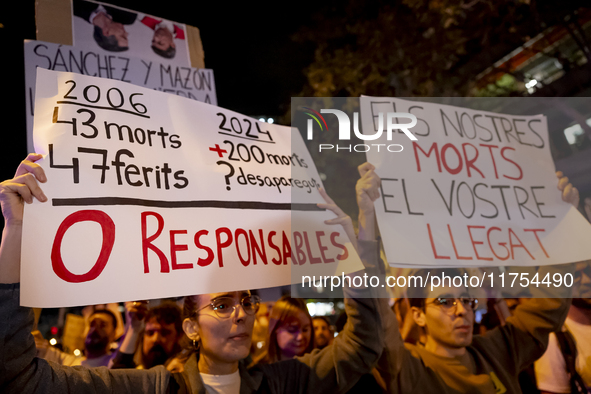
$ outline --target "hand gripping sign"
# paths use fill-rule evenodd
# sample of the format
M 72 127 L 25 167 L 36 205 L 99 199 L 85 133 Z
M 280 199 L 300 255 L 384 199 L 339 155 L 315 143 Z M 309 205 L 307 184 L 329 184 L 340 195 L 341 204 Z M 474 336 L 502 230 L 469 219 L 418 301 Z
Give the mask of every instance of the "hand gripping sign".
M 285 285 L 304 275 L 338 275 L 361 269 L 359 259 L 341 227 L 325 225 L 323 221 L 335 217 L 332 213 L 318 208 L 316 204 L 323 201 L 317 189 L 323 184 L 299 134 L 294 138 L 289 127 L 267 124 L 218 107 L 117 81 L 38 69 L 34 134 L 36 151 L 46 156 L 40 161 L 49 181 L 42 186 L 50 202 L 27 205 L 25 212 L 22 252 L 22 305 L 50 307 L 104 303 L 137 299 L 147 299 Z M 298 222 L 291 224 L 292 210 L 298 211 Z
M 417 117 L 417 124 L 411 130 L 417 139 L 406 143 L 402 152 L 367 151 L 367 160 L 376 166 L 376 172 L 381 178 L 381 196 L 376 202 L 376 214 L 388 261 L 393 266 L 451 267 L 536 266 L 582 261 L 591 258 L 591 226 L 574 207 L 562 201 L 558 190 L 554 164 L 550 152 L 546 116 L 507 115 L 452 106 L 390 98 L 361 97 L 362 131 L 372 136 L 378 127 L 378 114 L 389 112 L 411 113 Z

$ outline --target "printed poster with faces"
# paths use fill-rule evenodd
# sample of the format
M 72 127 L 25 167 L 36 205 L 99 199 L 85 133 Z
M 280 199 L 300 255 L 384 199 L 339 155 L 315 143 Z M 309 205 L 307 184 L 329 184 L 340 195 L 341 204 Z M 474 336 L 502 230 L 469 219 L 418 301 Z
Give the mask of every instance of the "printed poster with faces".
M 323 183 L 301 138 L 292 138 L 292 128 L 262 122 L 219 107 L 118 81 L 38 68 L 34 133 L 36 152 L 45 155 L 40 162 L 49 180 L 41 186 L 49 199 L 46 203 L 35 202 L 25 208 L 21 272 L 21 305 L 39 307 L 59 307 L 168 297 L 288 285 L 305 275 L 339 275 L 358 270 L 363 267 L 342 227 L 323 224 L 336 215 L 317 206 L 324 201 L 318 191 Z M 297 221 L 292 221 L 292 212 L 297 212 Z

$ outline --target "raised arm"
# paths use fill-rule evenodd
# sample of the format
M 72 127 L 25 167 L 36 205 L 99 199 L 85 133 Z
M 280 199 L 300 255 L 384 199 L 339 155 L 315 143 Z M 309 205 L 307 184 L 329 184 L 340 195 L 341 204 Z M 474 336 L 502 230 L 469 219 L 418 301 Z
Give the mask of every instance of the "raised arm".
M 505 349 L 508 353 L 506 358 L 513 361 L 516 373 L 530 365 L 537 359 L 542 356 L 548 344 L 549 334 L 560 329 L 566 318 L 571 303 L 572 287 L 560 286 L 561 287 L 548 286 L 540 284 L 539 286 L 530 285 L 532 298 L 519 305 L 512 316 L 508 318 L 505 325 L 489 332 L 483 339 L 494 342 L 497 349 Z M 575 264 L 564 264 L 560 265 L 540 267 L 537 272 L 540 282 L 545 280 L 554 283 L 554 275 L 559 275 L 563 279 L 570 274 L 574 278 Z M 559 170 L 556 174 L 558 181 L 558 187 L 563 201 L 571 204 L 576 208 L 579 203 L 579 192 Z
M 33 328 L 34 316 L 32 309 L 19 306 L 20 290 L 20 253 L 24 202 L 31 203 L 35 197 L 40 201 L 48 201 L 37 183 L 46 181 L 42 168 L 35 163 L 42 155 L 30 154 L 19 166 L 14 178 L 0 183 L 0 202 L 5 221 L 2 242 L 0 246 L 0 314 L 2 321 L 0 325 L 0 392 L 5 393 L 109 393 L 113 392 L 124 393 L 146 392 L 151 393 L 165 393 L 169 384 L 170 375 L 163 366 L 148 370 L 123 370 L 111 371 L 104 367 L 90 369 L 82 367 L 70 367 L 58 365 L 36 357 L 35 341 L 31 333 Z
M 509 317 L 505 325 L 496 328 L 488 332 L 483 337 L 474 337 L 474 347 L 481 345 L 496 349 L 499 360 L 506 360 L 505 368 L 516 374 L 533 363 L 537 359 L 543 355 L 548 344 L 549 334 L 560 329 L 566 318 L 571 301 L 571 289 L 566 287 L 558 288 L 549 288 L 545 285 L 532 286 L 531 291 L 532 298 L 525 301 L 515 309 L 513 316 Z M 555 274 L 563 277 L 567 274 L 574 274 L 574 264 L 563 264 L 565 265 L 541 267 L 537 272 L 541 283 L 548 274 L 551 279 Z
M 277 373 L 281 373 L 281 364 L 285 363 L 300 364 L 306 367 L 302 368 L 294 365 L 293 368 L 302 372 L 297 384 L 305 384 L 309 393 L 343 393 L 348 391 L 362 376 L 371 372 L 378 360 L 383 348 L 384 338 L 381 315 L 379 311 L 382 303 L 387 304 L 387 300 L 377 298 L 371 289 L 351 288 L 343 288 L 344 295 L 345 311 L 347 315 L 347 322 L 343 330 L 334 340 L 332 344 L 321 350 L 317 349 L 297 359 L 268 365 L 273 368 L 277 368 Z M 376 273 L 366 270 L 368 276 Z M 289 391 L 286 385 L 285 390 Z
M 146 301 L 125 302 L 126 316 L 126 326 L 124 338 L 113 359 L 109 367 L 113 369 L 130 368 L 136 368 L 136 364 L 134 360 L 134 356 L 140 336 L 145 327 L 144 319 L 148 309 Z
M 321 203 L 317 204 L 319 208 L 330 209 L 336 216 L 336 218 L 330 219 L 325 221 L 325 224 L 332 225 L 341 225 L 345 231 L 351 242 L 357 251 L 357 236 L 356 236 L 351 217 L 344 212 L 336 204 L 328 195 L 324 189 L 319 189 L 320 193 L 325 200 L 324 204 Z
M 412 391 L 425 371 L 419 360 L 411 355 L 410 351 L 405 346 L 400 333 L 398 321 L 394 313 L 387 303 L 381 303 L 380 308 L 380 313 L 382 320 L 382 328 L 384 332 L 384 348 L 377 365 L 377 369 L 385 383 L 387 391 L 392 393 Z M 360 178 L 356 185 L 356 193 L 359 210 L 359 253 L 366 266 L 383 264 L 379 256 L 378 243 L 376 239 L 376 220 L 374 203 L 380 196 L 380 187 L 381 181 L 375 170 L 375 166 L 367 162 L 358 167 Z
M 321 350 L 317 349 L 310 353 L 292 360 L 260 366 L 268 375 L 287 376 L 278 383 L 282 386 L 277 388 L 277 392 L 292 392 L 294 386 L 305 386 L 308 393 L 342 393 L 350 389 L 362 375 L 370 373 L 378 359 L 383 347 L 383 334 L 381 316 L 378 311 L 382 302 L 387 304 L 386 300 L 377 298 L 375 289 L 369 288 L 344 288 L 343 290 L 345 297 L 345 309 L 347 316 L 347 322 L 344 329 L 335 339 L 332 344 Z M 337 217 L 326 222 L 328 224 L 341 224 L 355 245 L 355 235 L 351 219 L 323 192 L 326 203 L 319 206 L 333 211 Z M 379 275 L 379 272 L 370 268 L 365 270 L 366 275 Z M 354 274 L 350 277 L 358 275 L 362 276 L 364 272 Z M 284 373 L 289 368 L 289 375 Z
M 359 209 L 358 225 L 359 227 L 359 240 L 370 241 L 376 240 L 376 223 L 374 202 L 380 197 L 379 188 L 381 182 L 379 177 L 375 172 L 375 166 L 367 162 L 357 167 L 361 177 L 356 184 L 356 196 Z

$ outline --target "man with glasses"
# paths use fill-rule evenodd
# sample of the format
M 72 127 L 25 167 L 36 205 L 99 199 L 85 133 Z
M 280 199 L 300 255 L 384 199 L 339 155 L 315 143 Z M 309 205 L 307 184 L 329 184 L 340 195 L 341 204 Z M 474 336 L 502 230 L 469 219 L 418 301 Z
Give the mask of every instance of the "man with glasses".
M 449 287 L 434 288 L 410 287 L 408 295 L 415 323 L 424 330 L 426 339 L 424 344 L 413 345 L 403 342 L 399 330 L 398 323 L 393 313 L 386 313 L 383 317 L 387 322 L 385 348 L 378 365 L 378 369 L 390 393 L 506 393 L 522 393 L 518 379 L 519 372 L 531 364 L 544 353 L 550 333 L 560 328 L 566 317 L 570 302 L 570 289 L 531 288 L 532 296 L 547 298 L 533 298 L 519 306 L 505 324 L 482 335 L 473 336 L 474 312 L 478 304 L 465 287 L 454 287 L 449 282 Z M 373 165 L 366 163 L 358 167 L 361 177 L 356 188 L 359 211 L 359 256 L 370 256 L 366 249 L 373 250 L 373 259 L 377 261 L 379 257 L 375 231 L 374 201 L 379 197 L 380 180 Z M 563 193 L 563 200 L 578 206 L 578 191 L 558 172 L 559 188 Z M 464 276 L 458 269 L 422 270 L 412 275 L 424 277 L 444 274 L 449 277 Z M 573 265 L 564 265 L 559 268 L 551 267 L 549 272 L 570 271 Z M 541 268 L 540 277 L 544 276 Z
M 427 329 L 426 342 L 423 348 L 434 354 L 446 357 L 462 356 L 465 352 L 465 347 L 469 345 L 472 341 L 474 321 L 474 311 L 478 304 L 478 300 L 470 297 L 466 288 L 444 287 L 439 289 L 428 298 L 409 298 L 414 320 L 418 326 Z M 445 274 L 458 275 L 460 274 L 447 269 Z

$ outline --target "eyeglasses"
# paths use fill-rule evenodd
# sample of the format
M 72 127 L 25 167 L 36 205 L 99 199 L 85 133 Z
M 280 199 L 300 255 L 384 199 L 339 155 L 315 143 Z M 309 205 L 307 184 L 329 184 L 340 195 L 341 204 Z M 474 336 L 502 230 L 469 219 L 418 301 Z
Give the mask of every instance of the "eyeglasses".
M 202 310 L 211 307 L 215 313 L 220 318 L 225 319 L 230 317 L 238 305 L 234 297 L 218 297 L 209 304 L 198 310 L 196 314 Z M 254 315 L 259 309 L 261 300 L 259 296 L 252 295 L 242 298 L 239 302 L 247 315 Z
M 463 307 L 467 310 L 472 311 L 476 310 L 478 306 L 478 299 L 466 297 L 452 298 L 438 297 L 431 303 L 438 306 L 445 312 L 450 315 L 456 313 L 457 309 L 458 301 L 462 303 Z

